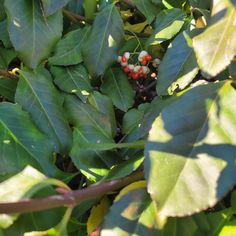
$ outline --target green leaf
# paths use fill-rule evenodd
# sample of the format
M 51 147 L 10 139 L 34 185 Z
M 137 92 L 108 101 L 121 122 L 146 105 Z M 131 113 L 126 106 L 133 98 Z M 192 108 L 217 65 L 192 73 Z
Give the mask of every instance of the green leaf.
M 68 116 L 70 123 L 76 126 L 73 133 L 73 145 L 71 150 L 70 155 L 76 167 L 88 178 L 92 181 L 96 181 L 101 178 L 105 176 L 110 168 L 111 167 L 116 164 L 119 158 L 115 152 L 107 151 L 100 151 L 95 148 L 91 150 L 91 149 L 85 145 L 92 145 L 106 143 L 110 143 L 114 142 L 112 139 L 111 124 L 110 126 L 109 118 L 104 114 L 99 112 L 92 106 L 88 104 L 83 103 L 74 97 L 70 96 L 66 96 L 65 101 L 65 106 Z
M 156 6 L 158 5 L 153 4 L 151 0 L 133 0 L 134 3 L 140 12 L 145 16 L 149 23 L 150 25 L 154 19 L 159 12 L 160 10 L 160 8 Z
M 78 169 L 91 181 L 97 181 L 104 177 L 108 172 L 113 165 L 117 164 L 120 158 L 115 152 L 107 151 L 96 150 L 96 146 L 94 149 L 90 149 L 89 147 L 99 142 L 101 146 L 103 142 L 112 142 L 112 140 L 107 140 L 99 131 L 95 130 L 90 131 L 89 128 L 85 129 L 79 128 L 75 128 L 73 134 L 73 145 L 70 154 L 73 162 Z
M 148 191 L 151 195 L 152 199 L 158 203 L 158 210 L 162 216 L 181 216 L 188 215 L 198 212 L 216 204 L 235 184 L 236 175 L 235 169 L 236 135 L 234 131 L 236 127 L 236 122 L 233 114 L 236 112 L 236 104 L 233 102 L 236 98 L 236 92 L 229 82 L 220 82 L 218 83 L 199 86 L 186 92 L 175 102 L 170 105 L 162 111 L 160 116 L 156 119 L 149 133 L 149 137 L 148 142 L 145 148 L 145 174 L 148 184 Z
M 23 111 L 19 105 L 15 105 L 8 103 L 4 102 L 0 104 L 0 144 L 1 156 L 0 175 L 3 175 L 11 173 L 16 173 L 29 164 L 38 168 L 40 167 L 47 175 L 53 176 L 55 173 L 55 167 L 52 162 L 53 162 L 52 158 L 53 148 L 51 141 L 43 134 L 36 128 L 30 117 L 27 113 Z
M 7 28 L 7 21 L 5 18 L 5 20 L 0 22 L 0 30 L 1 34 L 0 35 L 0 39 L 5 47 L 5 48 L 9 48 L 12 47 L 12 46 L 9 35 Z
M 53 57 L 49 58 L 49 63 L 52 65 L 60 65 L 64 66 L 71 65 L 75 65 L 83 61 L 82 56 L 82 48 L 88 37 L 88 35 L 90 31 L 90 27 L 83 27 L 85 28 L 80 28 L 76 30 L 72 31 L 65 35 L 66 36 L 57 43 Z
M 6 15 L 4 7 L 4 0 L 0 0 L 0 21 L 5 20 L 3 19 L 7 16 Z
M 14 101 L 15 93 L 18 81 L 19 80 L 6 78 L 4 77 L 0 77 L 0 95 L 5 97 L 6 98 L 10 101 Z
M 14 50 L 12 49 L 10 49 L 0 48 L 0 69 L 7 69 L 10 63 L 16 56 L 16 54 Z
M 116 60 L 117 56 L 117 51 L 120 43 L 124 34 L 123 29 L 123 22 L 119 13 L 114 4 L 111 4 L 106 7 L 100 12 L 97 15 L 94 22 L 92 27 L 92 31 L 86 45 L 84 46 L 83 51 L 84 62 L 92 76 L 96 77 L 103 74 L 107 68 L 112 62 Z
M 43 9 L 46 15 L 47 16 L 51 15 L 55 13 L 60 9 L 66 5 L 70 0 L 41 0 L 43 5 Z
M 158 78 L 156 88 L 158 95 L 164 95 L 173 94 L 176 88 L 183 90 L 194 78 L 198 72 L 199 69 L 197 63 L 195 55 L 193 50 L 189 45 L 188 39 L 191 44 L 191 40 L 185 31 L 177 36 L 169 47 L 160 65 L 159 70 Z
M 85 17 L 89 19 L 94 19 L 97 8 L 97 1 L 95 0 L 84 0 L 83 6 L 85 14 Z
M 95 91 L 89 95 L 88 100 L 90 104 L 100 112 L 109 118 L 109 121 L 111 125 L 111 129 L 112 137 L 116 136 L 117 130 L 115 115 L 114 108 L 112 102 L 110 98 L 98 92 Z
M 135 92 L 128 81 L 128 79 L 126 75 L 120 70 L 122 69 L 114 68 L 115 69 L 109 68 L 105 74 L 104 76 L 104 80 L 102 85 L 101 88 L 102 93 L 103 93 L 110 97 L 113 102 L 114 106 L 125 112 L 134 105 L 134 100 Z
M 65 120 L 64 112 L 62 108 L 63 99 L 52 83 L 52 79 L 48 71 L 42 68 L 38 68 L 37 70 L 33 71 L 25 69 L 20 72 L 20 78 L 16 92 L 15 99 L 25 110 L 29 112 L 37 126 L 50 137 L 54 144 L 54 149 L 59 153 L 67 153 L 70 148 L 72 140 L 70 127 L 66 119 Z
M 220 231 L 218 235 L 221 236 L 231 236 L 236 234 L 236 220 L 232 220 L 232 221 L 225 225 L 224 226 L 221 231 Z
M 117 165 L 113 166 L 106 176 L 105 176 L 103 180 L 108 181 L 121 178 L 126 176 L 130 174 L 134 171 L 138 169 L 143 162 L 144 159 L 143 156 L 139 156 L 139 157 L 129 159 L 129 160 Z
M 50 69 L 53 75 L 55 84 L 63 91 L 70 93 L 75 94 L 84 102 L 86 101 L 88 96 L 92 90 L 93 90 L 91 85 L 90 82 L 89 76 L 87 71 L 83 65 L 75 65 L 77 66 L 65 67 L 60 67 L 52 66 Z
M 174 9 L 165 10 L 161 11 L 157 16 L 155 22 L 154 32 L 152 34 L 147 43 L 152 45 L 159 44 L 174 37 L 180 30 L 182 27 L 184 23 L 185 14 L 181 9 L 173 8 Z
M 5 181 L 1 183 L 0 184 L 0 201 L 1 203 L 6 202 L 15 202 L 27 196 L 30 197 L 29 195 L 26 195 L 29 190 L 34 186 L 38 184 L 46 178 L 45 176 L 35 169 L 29 166 L 28 166 L 21 172 Z M 17 219 L 18 215 L 14 214 L 15 215 L 0 214 L 0 228 L 6 228 L 10 226 Z M 16 189 L 16 186 L 20 186 L 20 188 Z
M 28 67 L 32 68 L 36 68 L 40 62 L 48 56 L 58 40 L 60 39 L 62 32 L 62 15 L 60 11 L 46 18 L 42 13 L 41 7 L 39 1 L 32 1 L 18 0 L 17 2 L 13 0 L 5 0 L 5 7 L 7 12 L 8 20 L 8 29 L 10 36 L 11 41 L 19 56 Z
M 232 5 L 225 3 L 228 1 L 214 1 L 212 13 L 212 18 L 210 24 L 203 33 L 193 38 L 193 46 L 197 57 L 198 63 L 201 69 L 206 73 L 212 76 L 215 76 L 225 69 L 230 63 L 236 54 L 236 24 L 235 26 L 236 8 Z M 218 15 L 221 14 L 221 16 Z
M 111 125 L 109 121 L 109 116 L 108 118 L 105 114 L 98 111 L 92 106 L 90 104 L 86 104 L 77 99 L 76 97 L 72 96 L 66 96 L 65 99 L 65 109 L 67 112 L 67 116 L 71 124 L 72 124 L 78 128 L 84 129 L 89 131 L 101 133 L 101 134 L 107 141 L 112 139 Z

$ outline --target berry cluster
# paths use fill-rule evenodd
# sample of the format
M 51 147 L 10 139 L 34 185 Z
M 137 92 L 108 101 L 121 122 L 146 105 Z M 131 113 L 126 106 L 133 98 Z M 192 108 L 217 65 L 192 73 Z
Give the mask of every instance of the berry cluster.
M 158 67 L 160 63 L 160 59 L 157 58 L 152 61 L 152 56 L 147 53 L 149 52 L 145 51 L 141 51 L 138 56 L 138 62 L 135 64 L 130 64 L 129 61 L 131 55 L 129 52 L 125 52 L 123 55 L 118 57 L 118 63 L 120 63 L 123 68 L 123 71 L 128 74 L 129 77 L 135 80 L 139 78 L 147 78 L 149 73 L 150 73 L 150 70 L 148 66 L 151 61 L 153 67 Z

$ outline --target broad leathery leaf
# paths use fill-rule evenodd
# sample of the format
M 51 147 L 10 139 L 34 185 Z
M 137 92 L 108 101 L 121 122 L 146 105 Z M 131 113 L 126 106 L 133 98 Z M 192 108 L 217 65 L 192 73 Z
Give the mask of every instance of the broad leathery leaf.
M 92 91 L 93 89 L 90 83 L 90 81 L 88 73 L 85 67 L 81 64 L 77 65 L 68 67 L 62 67 L 52 66 L 50 69 L 53 75 L 55 84 L 63 91 L 67 92 L 68 93 L 74 94 L 80 98 L 83 102 L 86 102 L 88 96 Z
M 0 95 L 6 98 L 10 101 L 14 102 L 15 93 L 17 85 L 18 80 L 2 77 L 0 77 Z
M 95 18 L 95 14 L 97 9 L 97 1 L 95 0 L 84 0 L 83 6 L 85 15 L 85 17 L 89 19 L 93 19 Z
M 70 128 L 68 122 L 64 116 L 64 112 L 62 108 L 63 99 L 53 84 L 52 79 L 50 74 L 45 68 L 39 68 L 34 71 L 24 68 L 20 73 L 20 79 L 17 88 L 16 92 L 15 99 L 32 117 L 34 121 L 41 130 L 46 133 L 49 138 L 53 141 L 55 151 L 66 154 L 70 148 L 72 141 L 72 136 Z
M 52 176 L 55 174 L 55 167 L 53 164 L 52 156 L 53 152 L 53 146 L 50 140 L 42 133 L 38 130 L 32 121 L 28 113 L 24 112 L 19 105 L 16 105 L 9 103 L 4 102 L 0 104 L 0 128 L 1 132 L 0 139 L 1 139 L 0 144 L 1 156 L 0 175 L 3 175 L 11 173 L 15 173 L 19 171 L 27 165 L 31 165 L 35 167 L 43 170 L 45 174 Z
M 7 69 L 10 63 L 16 56 L 16 52 L 12 49 L 0 48 L 0 69 Z
M 186 1 L 187 0 L 166 0 L 161 2 L 164 4 L 167 8 L 168 6 L 168 9 L 173 8 L 182 8 L 183 6 Z
M 65 35 L 66 36 L 57 43 L 53 57 L 49 58 L 49 63 L 52 65 L 60 65 L 62 66 L 75 65 L 82 62 L 83 61 L 82 54 L 82 48 L 87 39 L 88 36 L 90 31 L 90 27 L 86 27 L 77 29 L 77 30 L 72 31 Z
M 117 51 L 124 34 L 123 26 L 123 22 L 119 13 L 114 4 L 112 4 L 105 7 L 102 11 L 98 13 L 96 17 L 92 27 L 92 31 L 88 40 L 86 44 L 83 49 L 83 55 L 85 64 L 89 71 L 92 76 L 96 77 L 103 74 L 107 68 L 112 62 L 116 60 L 117 56 Z
M 0 22 L 0 30 L 1 34 L 0 35 L 0 39 L 2 42 L 5 48 L 11 48 L 12 46 L 9 35 L 7 28 L 7 21 L 6 19 Z
M 4 0 L 0 0 L 0 21 L 5 20 L 3 19 L 7 16 L 6 15 L 4 7 Z
M 158 232 L 158 223 L 156 222 L 162 221 L 158 217 L 158 212 L 157 214 L 155 202 L 152 202 L 149 196 L 144 188 L 138 188 L 138 189 L 130 191 L 119 200 L 114 203 L 111 207 L 109 213 L 106 215 L 104 223 L 102 226 L 101 236 L 112 236 L 145 235 L 156 236 Z
M 11 41 L 15 49 L 18 53 L 24 64 L 31 68 L 36 68 L 42 60 L 49 56 L 56 43 L 60 39 L 62 32 L 63 25 L 62 22 L 62 14 L 60 10 L 58 12 L 46 18 L 43 14 L 40 4 L 40 1 L 28 0 L 20 0 L 16 1 L 12 0 L 5 0 L 5 6 L 8 18 L 8 29 L 10 36 Z
M 144 163 L 145 175 L 148 185 L 148 191 L 153 199 L 158 203 L 158 210 L 162 216 L 180 216 L 189 215 L 203 210 L 216 204 L 236 183 L 235 159 L 236 147 L 236 135 L 234 131 L 236 127 L 236 121 L 233 114 L 236 112 L 236 104 L 233 102 L 236 98 L 236 92 L 229 82 L 212 83 L 193 88 L 185 93 L 161 112 L 160 116 L 156 119 L 149 133 L 148 143 L 145 148 L 145 159 Z
M 109 199 L 105 197 L 105 198 L 102 199 L 98 205 L 92 207 L 87 223 L 87 231 L 88 235 L 98 228 L 101 224 L 103 221 L 104 217 L 107 213 L 109 209 L 110 205 L 110 203 Z
M 189 44 L 188 40 L 192 41 L 191 40 L 185 31 L 176 37 L 169 47 L 159 67 L 159 71 L 157 83 L 156 88 L 158 95 L 164 95 L 173 94 L 176 88 L 181 90 L 185 88 L 194 78 L 197 74 L 199 70 L 194 52 L 192 48 Z
M 225 69 L 230 63 L 236 54 L 236 26 L 235 22 L 236 16 L 236 10 L 235 6 L 226 3 L 227 1 L 214 0 L 213 3 L 212 17 L 209 25 L 204 32 L 197 36 L 193 38 L 193 46 L 197 57 L 198 63 L 200 67 L 203 71 L 211 76 L 215 76 Z
M 159 44 L 174 37 L 180 30 L 182 27 L 184 23 L 184 19 L 186 16 L 184 12 L 181 9 L 175 8 L 167 10 L 165 10 L 161 11 L 157 16 L 155 22 L 154 31 L 149 39 L 147 43 L 152 45 Z
M 113 102 L 114 106 L 125 112 L 134 105 L 134 101 L 135 92 L 132 87 L 128 81 L 128 77 L 127 76 L 121 69 L 115 68 L 109 68 L 105 74 L 104 76 L 104 80 L 102 85 L 101 88 L 102 93 L 103 93 L 110 97 Z
M 210 9 L 211 3 L 213 1 L 209 0 L 190 0 L 189 2 L 191 6 L 195 8 L 206 9 Z
M 67 209 L 62 219 L 58 225 L 45 231 L 36 231 L 25 233 L 24 232 L 24 236 L 43 236 L 47 235 L 54 236 L 68 236 L 67 227 L 73 208 L 67 208 Z
M 119 163 L 121 158 L 116 152 L 112 151 L 107 151 L 95 150 L 97 148 L 91 149 L 85 145 L 91 145 L 99 143 L 101 144 L 108 142 L 104 135 L 97 130 L 89 130 L 89 126 L 84 128 L 74 128 L 73 135 L 73 145 L 70 154 L 72 160 L 76 167 L 91 181 L 96 182 L 106 176 L 111 167 Z M 109 140 L 110 144 L 114 140 Z
M 44 12 L 46 16 L 47 16 L 51 15 L 55 13 L 67 4 L 70 0 L 40 0 L 42 1 L 43 9 Z
M 72 124 L 78 128 L 86 129 L 91 132 L 97 132 L 101 134 L 107 141 L 111 139 L 112 139 L 112 133 L 111 126 L 109 122 L 109 117 L 103 113 L 99 112 L 98 110 L 88 103 L 86 104 L 80 101 L 80 100 L 73 96 L 65 96 L 65 108 L 70 124 Z
M 104 151 L 96 150 L 96 148 L 92 150 L 88 147 L 84 147 L 85 144 L 89 144 L 93 146 L 95 144 L 109 143 L 113 143 L 112 136 L 111 126 L 109 122 L 109 118 L 104 114 L 97 111 L 94 107 L 89 104 L 85 104 L 80 101 L 74 97 L 70 96 L 66 96 L 65 101 L 65 107 L 71 124 L 75 125 L 78 128 L 74 128 L 73 137 L 73 143 L 70 155 L 76 167 L 88 178 L 92 181 L 95 181 L 105 176 L 111 167 L 116 164 L 119 159 L 115 152 L 108 151 Z
M 19 173 L 12 177 L 1 183 L 0 184 L 0 201 L 1 203 L 6 202 L 16 202 L 21 199 L 24 198 L 28 191 L 33 187 L 40 183 L 47 178 L 45 176 L 37 170 L 30 166 L 27 166 L 26 168 Z M 18 214 L 0 214 L 0 228 L 7 228 L 14 223 L 14 221 L 18 218 Z M 28 194 L 27 197 L 31 197 Z
M 101 236 L 125 236 L 140 235 L 163 236 L 171 236 L 180 235 L 182 236 L 199 235 L 195 233 L 200 232 L 200 233 L 205 232 L 199 230 L 199 221 L 205 221 L 206 219 L 205 214 L 198 215 L 198 222 L 194 217 L 176 218 L 170 218 L 166 223 L 166 220 L 161 218 L 160 217 L 158 212 L 156 203 L 152 201 L 144 188 L 139 188 L 129 192 L 120 199 L 114 203 L 110 209 L 110 211 L 106 217 L 102 229 Z M 200 235 L 204 235 L 206 234 L 198 234 Z
M 154 4 L 153 4 L 151 0 L 133 0 L 134 3 L 140 12 L 145 16 L 149 23 L 150 25 L 154 19 L 159 12 L 161 8 Z
M 117 128 L 115 115 L 114 108 L 112 102 L 112 100 L 107 96 L 100 93 L 96 91 L 94 91 L 94 92 L 90 94 L 88 98 L 88 102 L 98 111 L 105 115 L 109 118 L 109 122 L 111 125 L 111 129 L 112 137 L 114 137 L 115 136 L 117 132 Z
M 83 1 L 85 0 L 70 0 L 66 7 L 67 10 L 68 8 L 68 10 L 80 15 L 82 15 L 84 13 L 83 8 Z

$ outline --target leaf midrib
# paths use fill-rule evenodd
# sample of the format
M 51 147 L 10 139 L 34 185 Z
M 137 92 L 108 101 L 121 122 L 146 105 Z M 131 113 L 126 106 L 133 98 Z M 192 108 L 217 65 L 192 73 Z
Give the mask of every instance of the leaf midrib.
M 213 101 L 207 114 L 207 116 L 202 126 L 199 131 L 194 143 L 196 143 L 202 133 L 202 131 L 209 119 L 212 109 L 216 107 L 214 106 L 218 106 L 217 105 L 216 103 L 220 93 L 220 91 L 224 89 L 224 87 L 229 83 L 225 83 L 218 91 L 218 92 Z M 173 186 L 172 190 L 176 187 L 176 185 L 179 181 L 179 179 L 181 176 L 188 163 L 193 159 L 189 158 L 192 154 L 195 148 L 194 146 L 191 150 L 191 151 L 186 159 L 186 160 L 182 168 L 179 172 L 178 178 L 176 178 L 176 180 Z M 174 191 L 171 191 L 167 196 L 166 200 L 163 202 L 162 207 L 160 210 L 161 213 L 165 207 L 166 202 L 167 203 L 173 192 Z M 197 161 L 193 162 L 197 165 L 198 165 L 198 163 Z M 201 169 L 200 166 L 199 168 Z
M 60 145 L 60 140 L 59 136 L 54 128 L 53 123 L 47 113 L 47 112 L 44 107 L 40 100 L 40 99 L 37 94 L 34 90 L 34 89 L 31 85 L 29 80 L 28 82 L 28 79 L 24 76 L 24 72 L 20 74 L 22 75 L 22 76 L 28 85 L 32 92 L 34 96 L 37 100 L 47 119 L 54 134 L 57 139 L 57 141 Z

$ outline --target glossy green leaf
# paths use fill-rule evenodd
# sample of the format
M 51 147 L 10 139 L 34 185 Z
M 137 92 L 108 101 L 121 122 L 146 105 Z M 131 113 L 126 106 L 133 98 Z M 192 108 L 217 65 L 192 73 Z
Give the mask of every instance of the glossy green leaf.
M 88 37 L 90 31 L 90 27 L 83 27 L 85 28 L 80 28 L 76 30 L 72 31 L 65 35 L 66 36 L 57 43 L 53 57 L 49 58 L 49 63 L 53 65 L 59 65 L 64 66 L 71 65 L 75 65 L 83 61 L 82 54 L 82 48 Z
M 67 227 L 68 222 L 70 218 L 73 208 L 68 208 L 59 224 L 56 226 L 45 231 L 29 232 L 24 234 L 24 236 L 43 236 L 47 235 L 54 236 L 68 236 Z
M 89 95 L 88 100 L 90 104 L 100 112 L 108 117 L 111 125 L 111 129 L 112 137 L 114 137 L 115 136 L 117 132 L 117 128 L 114 109 L 112 102 L 110 98 L 98 92 L 95 91 Z
M 185 14 L 181 9 L 173 8 L 174 9 L 165 10 L 161 11 L 157 16 L 155 22 L 154 31 L 148 41 L 148 44 L 155 45 L 155 44 L 159 44 L 174 37 L 180 30 L 182 27 L 184 23 Z
M 197 36 L 193 40 L 193 46 L 197 57 L 198 63 L 201 69 L 205 72 L 212 76 L 215 76 L 225 69 L 230 63 L 236 54 L 236 26 L 235 22 L 236 14 L 236 10 L 235 6 L 229 4 L 228 1 L 223 1 L 215 0 L 213 5 L 212 16 L 210 24 L 203 33 Z
M 8 20 L 8 29 L 10 36 L 11 41 L 19 56 L 28 67 L 32 68 L 36 68 L 40 62 L 48 56 L 58 40 L 60 39 L 62 32 L 62 15 L 60 11 L 46 18 L 43 14 L 39 1 L 35 1 L 29 0 L 30 1 L 20 0 L 16 1 L 12 0 L 5 0 L 5 7 L 7 12 Z
M 66 7 L 68 10 L 80 15 L 82 15 L 84 13 L 83 8 L 83 1 L 85 0 L 70 0 Z
M 192 7 L 196 8 L 209 9 L 210 9 L 211 3 L 213 1 L 209 0 L 190 0 L 189 3 L 190 3 Z
M 70 127 L 64 115 L 64 112 L 62 108 L 63 98 L 59 93 L 53 84 L 52 79 L 48 71 L 42 68 L 33 71 L 25 69 L 20 72 L 20 78 L 16 92 L 15 100 L 27 111 L 28 111 L 39 128 L 48 135 L 53 142 L 55 151 L 63 153 L 67 153 L 70 148 L 72 140 Z
M 12 177 L 1 183 L 0 184 L 0 202 L 14 202 L 19 200 L 26 196 L 27 192 L 34 186 L 38 184 L 46 178 L 45 176 L 35 169 L 29 166 L 23 170 L 23 171 Z M 6 228 L 10 226 L 17 219 L 18 215 L 14 215 L 0 214 L 0 228 Z M 21 186 L 21 188 L 16 189 L 16 186 Z M 29 194 L 28 197 L 30 197 Z
M 119 13 L 114 4 L 112 4 L 105 7 L 102 11 L 98 13 L 96 17 L 92 27 L 92 31 L 86 45 L 84 46 L 83 51 L 83 55 L 85 63 L 91 75 L 96 77 L 103 74 L 107 68 L 112 62 L 116 60 L 117 56 L 117 52 L 118 48 L 123 36 L 123 22 Z
M 138 9 L 146 18 L 150 24 L 151 24 L 154 19 L 158 14 L 160 10 L 160 8 L 156 6 L 158 5 L 153 4 L 151 0 L 133 0 L 134 3 Z
M 0 69 L 7 69 L 10 63 L 16 56 L 16 54 L 14 50 L 12 49 L 10 49 L 0 48 Z
M 1 34 L 0 35 L 0 39 L 5 47 L 5 48 L 9 48 L 12 47 L 12 46 L 9 35 L 7 28 L 7 21 L 6 19 L 0 22 L 0 30 Z
M 127 161 L 123 162 L 120 164 L 113 166 L 106 176 L 102 179 L 108 181 L 121 178 L 126 176 L 130 174 L 134 171 L 138 169 L 143 162 L 144 159 L 143 156 L 140 156 L 136 158 L 132 158 Z
M 197 235 L 198 227 L 197 223 L 195 219 L 191 217 L 179 218 L 170 218 L 164 226 L 165 220 L 161 219 L 157 210 L 157 204 L 151 200 L 149 196 L 144 188 L 140 188 L 138 189 L 129 191 L 128 193 L 124 195 L 121 199 L 117 201 L 111 206 L 110 211 L 105 218 L 104 224 L 102 226 L 101 236 L 128 236 L 137 235 L 166 236 L 184 236 Z
M 0 21 L 5 20 L 3 19 L 7 16 L 6 15 L 4 7 L 4 0 L 0 0 Z
M 17 85 L 17 82 L 19 82 L 15 79 L 11 79 L 3 77 L 0 77 L 0 95 L 6 98 L 10 101 L 14 101 L 15 93 Z
M 159 70 L 158 78 L 156 88 L 158 95 L 165 95 L 172 94 L 177 88 L 183 90 L 194 78 L 199 70 L 194 52 L 192 48 L 189 44 L 188 40 L 192 41 L 191 40 L 185 31 L 177 36 L 169 47 L 160 65 Z
M 95 0 L 84 0 L 83 6 L 85 15 L 86 18 L 90 19 L 94 19 L 97 8 L 97 1 Z
M 153 200 L 157 201 L 159 213 L 163 216 L 181 216 L 193 214 L 214 205 L 220 199 L 235 185 L 236 172 L 235 171 L 236 135 L 234 131 L 236 127 L 236 122 L 233 114 L 236 112 L 236 106 L 234 102 L 236 95 L 235 89 L 231 86 L 230 82 L 220 82 L 218 83 L 199 86 L 188 91 L 177 100 L 162 111 L 160 116 L 155 120 L 149 134 L 148 142 L 145 148 L 145 174 L 148 184 L 148 191 L 151 195 Z
M 53 145 L 49 139 L 36 128 L 30 117 L 27 113 L 23 111 L 19 105 L 14 105 L 10 103 L 1 103 L 0 106 L 0 144 L 1 156 L 0 175 L 5 175 L 11 173 L 15 173 L 19 171 L 27 165 L 31 165 L 35 167 L 40 168 L 48 175 L 54 176 L 55 172 L 55 167 L 52 162 Z
M 43 9 L 47 17 L 48 16 L 54 14 L 56 12 L 67 4 L 70 0 L 40 0 L 42 1 Z
M 111 126 L 109 121 L 109 117 L 104 114 L 99 112 L 92 106 L 88 104 L 83 103 L 74 97 L 70 96 L 66 96 L 65 101 L 65 107 L 71 124 L 75 124 L 76 128 L 74 128 L 73 137 L 73 144 L 72 149 L 70 153 L 72 160 L 78 169 L 88 178 L 93 181 L 100 179 L 107 174 L 108 170 L 115 164 L 116 164 L 119 159 L 114 152 L 100 151 L 95 148 L 92 151 L 86 144 L 90 145 L 106 143 L 113 143 L 112 136 Z
M 88 99 L 87 98 L 92 91 L 92 85 L 91 87 L 89 76 L 87 71 L 83 65 L 75 65 L 77 66 L 65 67 L 58 67 L 54 66 L 50 68 L 51 73 L 52 72 L 54 79 L 55 84 L 63 91 L 67 92 L 68 93 L 74 94 L 77 96 L 84 102 Z
M 109 68 L 104 76 L 104 80 L 102 85 L 101 88 L 102 93 L 103 93 L 110 97 L 113 102 L 114 106 L 115 106 L 121 110 L 126 111 L 133 106 L 135 93 L 128 80 L 127 76 L 120 69 L 114 68 L 115 69 Z

